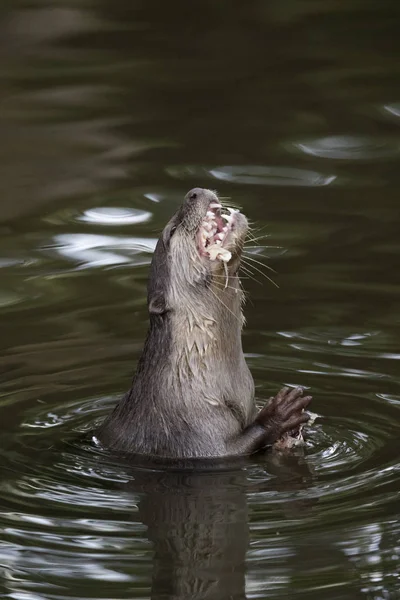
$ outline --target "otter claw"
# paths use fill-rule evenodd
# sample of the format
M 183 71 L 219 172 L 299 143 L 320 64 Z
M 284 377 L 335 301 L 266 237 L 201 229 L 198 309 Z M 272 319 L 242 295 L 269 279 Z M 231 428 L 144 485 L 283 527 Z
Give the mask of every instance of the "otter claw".
M 272 443 L 278 439 L 286 432 L 295 429 L 309 420 L 309 415 L 303 412 L 310 403 L 313 397 L 309 396 L 302 396 L 303 392 L 303 388 L 299 387 L 292 389 L 284 386 L 269 402 L 260 412 L 256 420 L 259 424 L 265 428 L 268 433 L 268 443 Z

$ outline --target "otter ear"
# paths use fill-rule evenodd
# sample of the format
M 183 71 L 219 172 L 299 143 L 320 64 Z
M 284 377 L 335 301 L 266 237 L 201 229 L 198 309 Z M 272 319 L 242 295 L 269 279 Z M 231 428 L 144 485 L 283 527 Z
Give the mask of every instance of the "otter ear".
M 172 219 L 163 230 L 162 238 L 163 242 L 166 247 L 169 245 L 171 239 L 175 232 L 177 228 L 177 225 Z
M 166 313 L 167 309 L 164 295 L 161 293 L 155 293 L 149 299 L 148 304 L 148 308 L 150 315 L 162 315 Z

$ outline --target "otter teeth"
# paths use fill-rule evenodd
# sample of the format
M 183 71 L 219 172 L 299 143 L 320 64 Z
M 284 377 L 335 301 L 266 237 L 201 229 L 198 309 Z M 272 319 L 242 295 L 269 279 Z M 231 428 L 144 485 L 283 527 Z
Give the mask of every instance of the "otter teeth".
M 230 251 L 224 248 L 224 242 L 232 228 L 235 217 L 234 214 L 240 211 L 227 207 L 228 214 L 223 214 L 215 209 L 221 209 L 222 205 L 216 202 L 210 204 L 202 223 L 200 236 L 202 246 L 212 261 L 218 259 L 226 263 L 230 261 L 232 255 Z M 225 226 L 221 225 L 225 222 Z
M 218 258 L 220 258 L 223 262 L 228 263 L 232 257 L 232 256 L 231 252 L 225 249 L 221 249 L 224 251 L 220 253 L 219 252 Z
M 224 262 L 229 262 L 232 256 L 231 252 L 217 244 L 213 244 L 207 248 L 208 253 L 211 260 L 216 260 L 214 259 L 218 258 Z

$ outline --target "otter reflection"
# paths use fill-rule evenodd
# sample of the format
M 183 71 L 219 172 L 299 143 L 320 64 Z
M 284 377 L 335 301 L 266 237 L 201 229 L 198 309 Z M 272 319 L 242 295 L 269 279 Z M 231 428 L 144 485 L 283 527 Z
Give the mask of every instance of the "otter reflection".
M 135 471 L 135 492 L 140 492 L 139 519 L 147 526 L 148 538 L 152 543 L 154 550 L 152 587 L 151 600 L 245 600 L 245 562 L 249 541 L 248 509 L 246 493 L 250 486 L 244 469 L 228 470 L 225 464 L 225 470 L 220 466 L 208 471 L 194 470 L 172 471 Z M 292 455 L 273 459 L 271 466 L 277 472 L 277 476 L 262 483 L 262 491 L 296 490 L 307 487 L 312 477 L 302 457 Z M 306 511 L 308 507 L 303 501 L 297 505 L 297 512 Z M 290 504 L 290 510 L 296 510 L 293 500 Z M 285 468 L 280 467 L 283 460 Z

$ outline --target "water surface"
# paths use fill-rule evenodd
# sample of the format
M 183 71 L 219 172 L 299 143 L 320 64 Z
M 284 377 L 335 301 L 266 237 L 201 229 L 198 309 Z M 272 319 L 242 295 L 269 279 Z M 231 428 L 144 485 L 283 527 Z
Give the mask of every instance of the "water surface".
M 399 264 L 400 55 L 398 3 L 373 1 L 191 2 L 70 0 L 63 3 L 15 0 L 0 7 L 0 140 L 0 480 L 0 596 L 20 600 L 86 598 L 216 598 L 395 599 L 400 597 L 399 448 L 400 375 Z M 186 193 L 193 186 L 211 187 L 241 206 L 256 227 L 243 282 L 248 293 L 244 345 L 261 403 L 284 384 L 307 386 L 314 396 L 313 409 L 320 416 L 310 430 L 304 455 L 256 458 L 244 467 L 205 473 L 134 469 L 84 440 L 128 386 L 146 333 L 146 277 L 157 236 Z M 258 269 L 273 277 L 279 288 L 272 285 Z

